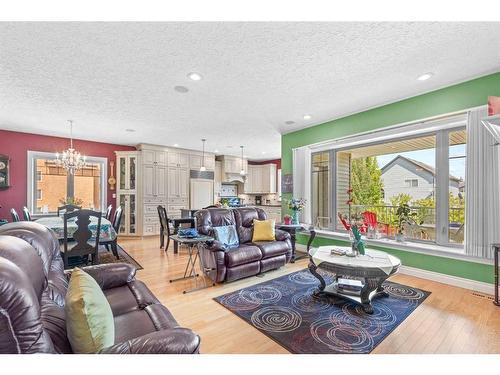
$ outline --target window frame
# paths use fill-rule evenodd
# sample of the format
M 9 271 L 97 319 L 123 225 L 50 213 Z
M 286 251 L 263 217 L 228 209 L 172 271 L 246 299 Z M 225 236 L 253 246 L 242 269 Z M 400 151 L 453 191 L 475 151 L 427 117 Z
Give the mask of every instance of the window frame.
M 46 216 L 48 214 L 38 213 L 36 209 L 37 199 L 36 185 L 39 181 L 37 175 L 35 160 L 40 159 L 45 159 L 56 160 L 56 153 L 28 150 L 27 153 L 27 174 L 28 178 L 27 185 L 27 206 L 32 214 L 32 216 Z M 105 157 L 86 156 L 86 162 L 89 163 L 101 164 L 102 170 L 101 170 L 100 193 L 100 200 L 102 203 L 101 212 L 105 212 L 107 205 L 107 181 L 108 159 Z M 74 194 L 74 180 L 73 176 L 67 175 L 67 193 L 68 197 L 72 197 Z M 53 213 L 49 213 L 51 216 Z
M 346 231 L 339 230 L 337 224 L 337 189 L 336 185 L 337 167 L 337 153 L 355 148 L 381 144 L 408 139 L 430 136 L 435 136 L 436 141 L 435 154 L 436 184 L 436 205 L 435 209 L 436 215 L 436 241 L 422 241 L 422 243 L 464 250 L 465 242 L 461 244 L 450 242 L 449 237 L 449 202 L 448 198 L 449 190 L 449 134 L 454 131 L 467 130 L 467 118 L 457 121 L 455 116 L 450 117 L 438 120 L 438 125 L 431 123 L 428 127 L 424 127 L 417 131 L 403 131 L 405 127 L 412 128 L 411 124 L 393 129 L 382 129 L 372 132 L 378 140 L 372 141 L 366 138 L 366 134 L 354 135 L 338 142 L 333 142 L 329 145 L 323 144 L 319 147 L 311 148 L 311 194 L 313 194 L 312 185 L 312 161 L 314 155 L 329 152 L 330 164 L 330 204 L 331 220 L 328 230 L 333 232 L 342 233 Z M 311 220 L 314 220 L 311 205 L 310 209 Z M 413 240 L 408 242 L 420 243 L 421 241 Z M 467 147 L 464 156 L 467 158 Z M 446 189 L 438 188 L 446 185 Z

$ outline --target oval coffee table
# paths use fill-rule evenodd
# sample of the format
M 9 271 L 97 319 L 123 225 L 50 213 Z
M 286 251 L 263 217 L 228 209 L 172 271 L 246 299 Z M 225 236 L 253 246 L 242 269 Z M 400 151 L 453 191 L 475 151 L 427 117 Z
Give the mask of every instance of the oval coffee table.
M 382 284 L 387 278 L 397 272 L 402 262 L 398 258 L 381 251 L 366 249 L 365 255 L 359 255 L 355 257 L 350 257 L 346 255 L 331 255 L 331 249 L 342 249 L 350 252 L 351 248 L 347 247 L 329 246 L 321 246 L 321 247 L 309 250 L 310 262 L 308 267 L 311 273 L 319 280 L 320 284 L 318 293 L 325 293 L 354 301 L 360 304 L 365 312 L 369 314 L 373 314 L 373 308 L 371 305 L 371 300 L 378 296 L 387 296 L 383 289 Z M 361 280 L 360 290 L 349 290 L 339 288 L 338 281 L 341 278 Z M 334 276 L 334 280 L 332 284 L 327 285 L 322 275 L 318 273 L 318 269 L 326 271 Z

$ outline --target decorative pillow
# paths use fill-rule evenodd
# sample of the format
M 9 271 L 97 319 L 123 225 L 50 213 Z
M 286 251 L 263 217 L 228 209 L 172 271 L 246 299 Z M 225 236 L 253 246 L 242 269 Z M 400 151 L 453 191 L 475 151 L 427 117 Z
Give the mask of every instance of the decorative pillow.
M 110 305 L 98 284 L 91 276 L 79 268 L 75 268 L 72 272 L 65 300 L 66 325 L 68 338 L 74 353 L 97 353 L 102 349 L 113 345 L 115 332 L 114 319 Z
M 226 226 L 213 227 L 215 238 L 218 241 L 222 243 L 225 247 L 229 248 L 238 247 L 239 245 L 239 240 L 236 229 L 235 225 L 230 225 Z
M 266 220 L 253 220 L 253 235 L 252 242 L 261 241 L 275 241 L 275 220 L 271 219 Z

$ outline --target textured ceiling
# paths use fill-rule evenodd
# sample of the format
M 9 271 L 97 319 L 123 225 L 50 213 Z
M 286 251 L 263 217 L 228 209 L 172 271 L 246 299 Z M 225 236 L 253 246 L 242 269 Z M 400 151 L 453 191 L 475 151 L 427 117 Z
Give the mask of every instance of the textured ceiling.
M 246 145 L 246 154 L 252 159 L 268 159 L 280 156 L 280 134 L 479 76 L 500 70 L 500 23 L 265 23 L 0 23 L 0 128 L 51 135 L 66 136 L 68 132 L 67 118 L 75 121 L 74 137 L 131 145 L 142 142 L 197 149 L 201 148 L 200 138 L 207 138 L 207 150 L 237 155 L 241 144 Z M 436 73 L 433 78 L 425 82 L 417 81 L 416 77 L 428 71 Z M 204 78 L 196 83 L 185 76 L 192 71 L 201 73 Z M 173 89 L 179 85 L 189 87 L 189 93 L 179 93 Z M 312 120 L 304 121 L 303 114 L 312 114 Z M 295 121 L 295 125 L 285 125 L 288 120 Z M 124 129 L 136 129 L 132 134 Z

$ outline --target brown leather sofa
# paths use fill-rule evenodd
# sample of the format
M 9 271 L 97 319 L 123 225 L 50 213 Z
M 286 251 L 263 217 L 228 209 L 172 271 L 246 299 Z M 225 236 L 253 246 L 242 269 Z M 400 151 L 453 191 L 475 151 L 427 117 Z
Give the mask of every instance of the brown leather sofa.
M 18 222 L 0 226 L 0 353 L 72 353 L 71 346 L 67 338 L 64 305 L 68 282 L 67 276 L 64 272 L 58 240 L 52 231 L 35 222 Z M 135 268 L 126 263 L 115 263 L 86 267 L 82 268 L 93 277 L 101 287 L 110 304 L 114 316 L 115 328 L 115 344 L 101 351 L 103 353 L 198 353 L 201 339 L 189 329 L 180 327 L 171 314 L 141 281 L 135 279 Z
M 276 241 L 260 242 L 252 243 L 253 231 L 253 220 L 266 220 L 266 214 L 262 209 L 258 208 L 246 207 L 242 208 L 228 209 L 214 208 L 201 210 L 195 213 L 198 233 L 214 236 L 213 227 L 232 225 L 236 226 L 240 245 L 236 248 L 228 249 L 218 241 L 212 241 L 202 253 L 204 266 L 214 270 L 210 273 L 214 282 L 219 283 L 241 279 L 284 266 L 291 259 L 292 251 L 290 236 L 287 232 L 276 230 Z

